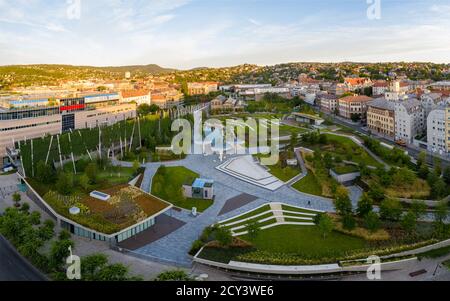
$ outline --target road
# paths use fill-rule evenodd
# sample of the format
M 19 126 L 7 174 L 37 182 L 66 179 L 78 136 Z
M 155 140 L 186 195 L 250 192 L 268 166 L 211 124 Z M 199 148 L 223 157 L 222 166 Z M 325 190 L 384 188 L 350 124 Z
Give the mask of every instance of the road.
M 44 281 L 49 280 L 35 268 L 24 258 L 18 253 L 4 237 L 0 235 L 0 281 Z
M 366 135 L 368 135 L 368 132 L 363 129 L 361 125 L 357 125 L 340 120 L 342 119 L 337 118 L 333 115 L 324 113 L 326 115 L 332 118 L 333 122 L 347 127 Z M 395 146 L 405 150 L 406 151 L 408 151 L 408 154 L 417 160 L 419 153 L 423 150 L 419 150 L 415 148 L 409 147 L 404 147 L 396 145 Z M 373 135 L 371 136 L 373 137 L 380 141 L 390 145 L 393 145 L 392 141 L 388 139 L 379 136 Z M 433 165 L 433 156 L 429 153 L 427 151 L 427 163 L 431 168 Z M 450 166 L 450 161 L 446 160 L 441 160 L 442 167 L 444 168 Z

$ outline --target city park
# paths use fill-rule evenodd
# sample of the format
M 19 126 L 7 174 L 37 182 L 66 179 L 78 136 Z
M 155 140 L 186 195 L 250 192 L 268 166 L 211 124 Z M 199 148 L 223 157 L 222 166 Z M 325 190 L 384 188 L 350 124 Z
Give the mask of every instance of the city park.
M 247 118 L 266 121 L 257 123 L 257 128 L 247 128 L 247 132 L 265 130 L 271 126 L 272 118 L 280 118 L 280 159 L 273 167 L 259 164 L 264 154 L 230 155 L 217 154 L 210 156 L 172 153 L 169 146 L 175 133 L 171 131 L 172 120 L 182 116 L 193 124 L 193 111 L 206 108 L 197 107 L 188 109 L 148 115 L 110 125 L 81 130 L 15 143 L 21 154 L 22 174 L 27 184 L 57 213 L 81 226 L 107 236 L 152 219 L 152 227 L 160 214 L 179 220 L 181 225 L 153 241 L 145 240 L 146 227 L 134 233 L 145 242 L 132 248 L 134 252 L 182 264 L 192 262 L 229 264 L 235 262 L 278 265 L 282 266 L 334 264 L 342 265 L 362 265 L 368 256 L 377 255 L 387 262 L 414 258 L 420 250 L 450 238 L 450 231 L 446 221 L 448 213 L 449 175 L 437 166 L 433 170 L 426 167 L 424 161 L 412 163 L 409 157 L 397 149 L 385 150 L 375 139 L 361 135 L 327 121 L 319 127 L 290 120 L 285 112 L 239 113 L 213 116 L 218 120 L 233 119 L 237 126 L 245 126 L 241 120 Z M 214 181 L 214 198 L 188 197 L 183 193 L 183 185 L 203 176 Z M 95 191 L 109 197 L 107 201 L 100 200 L 91 194 Z M 161 246 L 171 249 L 179 243 L 178 250 L 161 254 Z M 128 235 L 115 242 L 127 246 Z M 76 215 L 70 211 L 77 207 Z

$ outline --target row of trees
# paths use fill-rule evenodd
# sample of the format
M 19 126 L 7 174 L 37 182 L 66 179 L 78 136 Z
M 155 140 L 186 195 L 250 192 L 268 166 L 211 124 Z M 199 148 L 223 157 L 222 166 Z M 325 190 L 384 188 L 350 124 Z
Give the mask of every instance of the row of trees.
M 55 280 L 67 280 L 66 273 L 66 259 L 70 254 L 70 249 L 73 249 L 75 245 L 71 238 L 70 233 L 65 230 L 61 231 L 55 240 L 55 223 L 51 220 L 46 220 L 41 222 L 41 214 L 37 211 L 29 212 L 30 207 L 26 202 L 18 208 L 7 208 L 2 216 L 0 216 L 0 233 L 14 245 L 20 253 L 28 259 L 35 266 Z M 110 281 L 139 280 L 142 278 L 129 276 L 128 268 L 120 264 L 108 264 L 108 258 L 103 254 L 96 254 L 82 258 L 81 264 L 81 272 L 82 280 L 89 281 Z M 43 247 L 49 243 L 49 250 L 46 254 Z
M 337 214 L 340 216 L 343 228 L 347 230 L 353 230 L 357 224 L 355 217 L 359 218 L 363 221 L 366 228 L 371 232 L 377 231 L 381 225 L 381 221 L 389 221 L 398 223 L 408 235 L 414 236 L 416 233 L 418 220 L 424 217 L 427 211 L 427 207 L 423 201 L 413 201 L 406 213 L 400 201 L 393 199 L 387 198 L 381 201 L 378 213 L 374 211 L 374 200 L 370 193 L 364 193 L 358 202 L 356 212 L 353 211 L 352 204 L 350 199 L 346 190 L 342 188 L 338 188 L 335 197 L 335 206 Z M 449 230 L 444 223 L 448 214 L 448 203 L 442 200 L 433 212 L 434 218 L 434 236 L 441 237 L 448 235 Z

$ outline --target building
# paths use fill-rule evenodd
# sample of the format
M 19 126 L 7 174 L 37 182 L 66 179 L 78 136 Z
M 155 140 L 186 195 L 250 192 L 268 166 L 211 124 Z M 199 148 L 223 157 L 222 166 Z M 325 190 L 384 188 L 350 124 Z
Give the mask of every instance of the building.
M 444 105 L 439 105 L 434 108 L 429 114 L 427 118 L 427 135 L 428 149 L 430 152 L 437 153 L 442 155 L 449 152 L 450 148 L 449 136 L 448 131 L 450 127 L 448 119 L 450 116 L 449 112 L 450 108 Z
M 218 82 L 190 82 L 192 83 L 188 83 L 188 94 L 191 95 L 199 95 L 208 94 L 212 92 L 218 91 Z
M 243 101 L 239 101 L 234 98 L 221 95 L 219 95 L 211 101 L 210 106 L 211 104 L 211 110 L 214 112 L 231 112 L 240 111 L 244 109 L 244 105 Z
M 320 108 L 323 112 L 330 113 L 336 113 L 338 106 L 338 100 L 336 95 L 328 94 L 321 94 L 323 95 L 319 95 L 318 99 L 320 107 Z
M 138 105 L 145 104 L 150 105 L 151 103 L 151 94 L 149 90 L 126 90 L 120 92 L 120 99 L 122 103 L 135 103 Z
M 357 96 L 349 96 L 338 99 L 338 103 L 339 115 L 343 117 L 348 119 L 352 118 L 352 115 L 357 115 L 364 120 L 365 115 L 367 111 L 367 103 L 373 100 L 373 98 L 363 95 L 359 95 Z
M 385 99 L 376 99 L 378 100 L 371 101 L 367 103 L 367 126 L 370 130 L 372 132 L 386 137 L 393 138 L 395 137 L 395 109 L 394 102 L 389 101 Z
M 296 121 L 296 122 L 309 124 L 312 125 L 320 126 L 325 120 L 319 117 L 319 116 L 303 113 L 293 112 L 290 117 L 288 118 Z
M 442 103 L 443 105 L 444 101 L 441 93 L 436 93 L 432 92 L 434 93 L 425 93 L 420 96 L 420 100 L 422 105 L 425 110 L 425 116 L 429 116 L 427 115 L 438 105 Z
M 183 193 L 186 198 L 207 199 L 213 199 L 214 197 L 214 191 L 213 186 L 214 182 L 213 180 L 198 178 L 193 181 L 188 183 L 183 184 Z
M 327 91 L 328 93 L 333 94 L 337 96 L 340 96 L 345 93 L 349 91 L 349 90 L 346 84 L 342 83 L 335 83 L 330 86 L 329 87 Z
M 408 144 L 412 143 L 416 136 L 420 136 L 424 133 L 426 125 L 425 110 L 420 101 L 414 98 L 403 101 L 395 102 L 395 140 L 404 142 Z
M 291 96 L 289 88 L 281 87 L 272 87 L 268 88 L 256 88 L 253 90 L 254 96 L 255 101 L 258 101 L 262 99 L 267 93 L 272 94 L 276 94 L 282 97 L 287 98 L 291 98 Z
M 430 85 L 430 88 L 434 90 L 450 90 L 450 81 L 438 81 L 440 82 L 436 82 Z
M 62 98 L 56 100 L 45 107 L 39 105 L 32 107 L 8 108 L 0 107 L 0 158 L 2 158 L 0 165 L 8 164 L 14 161 L 11 155 L 7 150 L 13 151 L 15 147 L 15 142 L 41 137 L 47 134 L 53 135 L 77 129 L 97 127 L 103 125 L 110 125 L 123 120 L 136 117 L 136 105 L 133 103 L 121 103 L 118 92 L 109 94 L 98 94 L 80 97 Z
M 388 90 L 389 86 L 388 82 L 386 81 L 377 81 L 373 83 L 372 90 L 372 94 L 375 96 L 382 95 Z
M 373 86 L 372 85 L 372 80 L 371 82 L 370 78 L 363 77 L 361 78 L 346 78 L 344 79 L 344 83 L 348 88 L 349 91 L 354 91 L 358 89 L 362 89 Z

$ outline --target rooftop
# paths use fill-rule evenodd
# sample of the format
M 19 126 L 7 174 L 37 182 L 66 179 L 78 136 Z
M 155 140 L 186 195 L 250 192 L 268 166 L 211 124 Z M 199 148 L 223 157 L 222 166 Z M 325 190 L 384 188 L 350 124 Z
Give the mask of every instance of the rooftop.
M 351 102 L 368 102 L 373 100 L 373 98 L 363 95 L 359 95 L 355 96 L 347 96 L 339 99 L 339 101 L 350 103 Z

